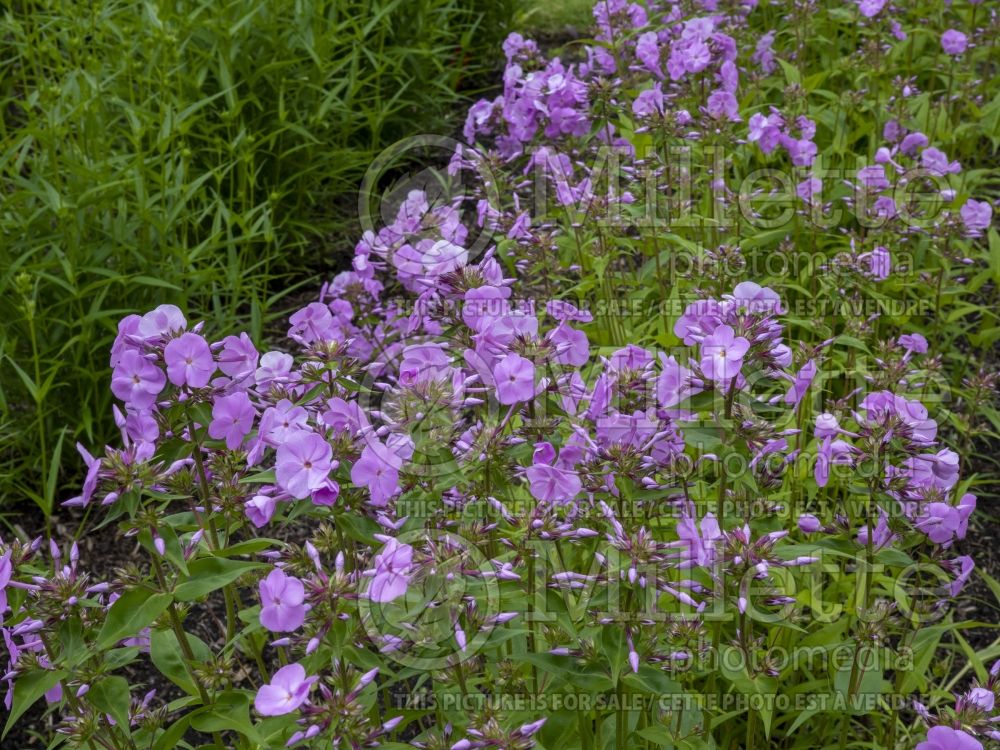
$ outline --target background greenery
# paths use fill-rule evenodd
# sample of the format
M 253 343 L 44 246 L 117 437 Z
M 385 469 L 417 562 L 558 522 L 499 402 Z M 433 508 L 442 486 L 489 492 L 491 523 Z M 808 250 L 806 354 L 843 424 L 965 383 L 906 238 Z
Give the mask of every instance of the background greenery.
M 10 4 L 0 18 L 0 407 L 0 508 L 27 497 L 50 513 L 62 483 L 74 481 L 82 465 L 72 448 L 75 439 L 95 447 L 113 436 L 107 354 L 121 316 L 169 302 L 223 331 L 246 325 L 255 336 L 281 307 L 282 298 L 343 264 L 340 254 L 357 235 L 348 228 L 359 178 L 376 151 L 413 131 L 435 132 L 463 114 L 460 104 L 502 59 L 499 48 L 510 27 L 518 0 L 24 0 Z

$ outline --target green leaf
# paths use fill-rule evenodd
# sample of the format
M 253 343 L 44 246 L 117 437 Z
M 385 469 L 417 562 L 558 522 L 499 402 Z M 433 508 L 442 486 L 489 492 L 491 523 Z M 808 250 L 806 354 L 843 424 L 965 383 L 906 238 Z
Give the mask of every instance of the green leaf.
M 220 694 L 214 704 L 193 713 L 191 717 L 191 726 L 198 731 L 208 733 L 220 731 L 234 731 L 241 734 L 252 742 L 262 745 L 262 739 L 251 721 L 249 713 L 250 696 L 247 692 L 231 690 Z
M 194 561 L 188 565 L 190 575 L 175 589 L 175 596 L 178 601 L 191 601 L 227 585 L 249 571 L 266 567 L 262 564 L 228 559 L 219 557 L 207 557 Z
M 264 550 L 282 544 L 279 540 L 268 538 L 261 537 L 253 539 L 249 539 L 217 551 L 216 554 L 221 557 L 229 558 L 234 556 L 255 554 Z
M 672 747 L 675 742 L 673 734 L 664 725 L 654 725 L 637 730 L 636 735 L 647 741 L 652 743 L 658 747 Z
M 58 630 L 58 641 L 61 652 L 60 663 L 71 668 L 80 664 L 89 654 L 84 641 L 81 620 L 77 617 L 71 617 L 60 624 Z
M 164 551 L 163 556 L 172 563 L 185 575 L 189 573 L 180 542 L 172 526 L 163 523 L 158 531 L 164 545 Z M 139 543 L 152 555 L 160 555 L 159 551 L 156 549 L 151 532 L 147 529 L 143 529 L 138 536 Z
M 198 696 L 199 692 L 184 663 L 181 649 L 173 630 L 158 629 L 151 632 L 150 643 L 150 657 L 155 667 L 167 678 L 191 696 Z M 212 651 L 201 639 L 191 634 L 186 635 L 196 660 L 201 663 L 207 663 L 212 657 Z
M 45 509 L 46 515 L 51 514 L 57 489 L 57 484 L 61 463 L 61 457 L 63 442 L 67 429 L 64 427 L 60 432 L 56 445 L 52 452 L 49 465 L 49 471 L 45 486 Z
M 29 708 L 50 689 L 67 676 L 67 672 L 63 670 L 33 670 L 18 678 L 15 683 L 13 701 L 11 711 L 0 738 L 5 737 L 14 724 L 25 712 Z
M 131 277 L 130 281 L 141 285 L 162 288 L 180 292 L 183 291 L 180 287 L 164 280 L 149 276 L 143 275 L 139 275 Z
M 108 613 L 107 618 L 98 636 L 95 646 L 96 650 L 105 650 L 122 639 L 137 635 L 141 630 L 151 625 L 170 605 L 172 598 L 171 594 L 153 592 L 147 589 L 135 589 L 125 593 L 115 601 Z
M 776 58 L 784 73 L 787 81 L 790 84 L 801 84 L 801 75 L 797 67 L 779 58 Z
M 124 677 L 118 676 L 111 676 L 102 679 L 92 685 L 86 696 L 87 700 L 96 708 L 102 712 L 111 716 L 120 727 L 125 728 L 129 727 L 129 714 L 130 698 L 128 681 Z
M 189 714 L 180 718 L 159 736 L 153 746 L 153 750 L 173 750 L 178 747 L 186 732 L 190 724 L 191 715 Z
M 608 627 L 603 629 L 601 634 L 602 652 L 609 665 L 613 683 L 617 684 L 622 671 L 627 665 L 627 646 L 622 629 Z
M 621 680 L 635 690 L 659 696 L 681 693 L 681 688 L 680 684 L 666 676 L 663 671 L 650 666 L 642 664 L 638 673 L 629 672 Z

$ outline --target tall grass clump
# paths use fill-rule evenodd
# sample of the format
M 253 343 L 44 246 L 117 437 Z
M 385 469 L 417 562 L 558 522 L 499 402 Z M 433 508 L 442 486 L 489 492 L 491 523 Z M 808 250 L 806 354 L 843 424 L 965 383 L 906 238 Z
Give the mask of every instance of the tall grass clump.
M 48 514 L 62 476 L 64 448 L 78 438 L 90 442 L 108 439 L 115 427 L 106 385 L 107 348 L 125 311 L 169 303 L 229 326 L 239 321 L 258 334 L 278 299 L 317 271 L 337 265 L 335 233 L 343 223 L 345 200 L 374 151 L 417 128 L 439 127 L 476 71 L 495 57 L 513 3 L 476 0 L 256 0 L 158 2 L 27 0 L 9 5 L 0 17 L 3 53 L 0 70 L 0 390 L 0 497 L 31 497 Z

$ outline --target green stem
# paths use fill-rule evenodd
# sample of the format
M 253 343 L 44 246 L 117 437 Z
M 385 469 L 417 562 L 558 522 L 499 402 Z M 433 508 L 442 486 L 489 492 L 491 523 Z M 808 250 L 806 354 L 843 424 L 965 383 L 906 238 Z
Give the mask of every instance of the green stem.
M 218 551 L 218 531 L 212 515 L 211 495 L 202 455 L 202 444 L 197 432 L 193 418 L 189 417 L 189 430 L 191 439 L 194 444 L 194 458 L 200 485 L 205 514 L 204 518 L 208 526 L 208 543 L 211 550 Z M 227 584 L 223 589 L 226 613 L 226 643 L 231 642 L 236 635 L 236 622 L 235 593 L 232 584 Z

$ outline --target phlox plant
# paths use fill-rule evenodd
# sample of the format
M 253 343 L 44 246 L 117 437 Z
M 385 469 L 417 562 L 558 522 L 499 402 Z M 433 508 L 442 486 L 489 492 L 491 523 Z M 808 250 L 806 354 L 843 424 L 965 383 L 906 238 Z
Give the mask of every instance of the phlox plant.
M 971 750 L 999 742 L 997 650 L 971 648 L 955 603 L 976 570 L 961 544 L 973 533 L 977 502 L 973 441 L 990 430 L 996 377 L 980 367 L 996 333 L 952 324 L 974 314 L 991 319 L 985 301 L 940 320 L 962 282 L 971 296 L 994 294 L 992 205 L 928 126 L 917 91 L 942 83 L 916 64 L 952 70 L 944 97 L 950 111 L 985 102 L 953 103 L 956 61 L 989 62 L 986 8 L 955 3 L 946 19 L 966 29 L 915 50 L 928 28 L 885 2 L 795 4 L 787 20 L 753 2 L 646 3 L 598 0 L 593 35 L 573 63 L 545 56 L 533 41 L 508 37 L 502 93 L 471 106 L 462 144 L 440 178 L 490 174 L 462 195 L 407 191 L 387 225 L 364 232 L 351 264 L 290 317 L 286 337 L 274 343 L 192 320 L 171 304 L 122 318 L 109 360 L 120 441 L 94 454 L 79 446 L 88 471 L 79 495 L 65 503 L 94 514 L 144 552 L 126 569 L 94 577 L 76 542 L 17 539 L 0 543 L 0 615 L 6 648 L 7 732 L 36 701 L 52 707 L 52 746 L 124 748 L 416 747 L 432 749 L 909 747 Z M 827 97 L 838 73 L 812 73 L 806 11 L 821 14 L 868 81 L 865 97 Z M 819 175 L 821 155 L 846 171 L 850 149 L 871 157 L 828 184 Z M 895 65 L 913 51 L 913 76 L 890 97 Z M 812 265 L 776 274 L 765 262 L 807 255 Z M 744 181 L 763 164 L 788 192 Z M 763 204 L 779 195 L 787 221 Z M 890 302 L 926 302 L 896 314 Z

